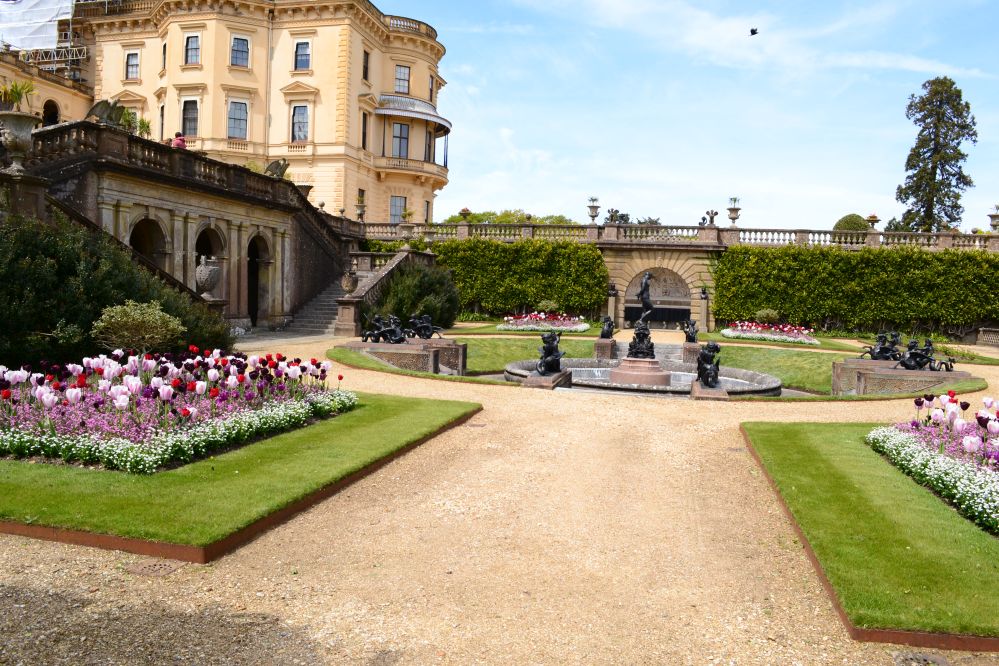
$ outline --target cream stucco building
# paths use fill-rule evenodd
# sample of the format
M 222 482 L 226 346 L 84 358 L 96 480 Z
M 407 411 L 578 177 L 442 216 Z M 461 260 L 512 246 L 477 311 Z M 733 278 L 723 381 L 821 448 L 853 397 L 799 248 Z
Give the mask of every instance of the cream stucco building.
M 94 99 L 114 99 L 150 122 L 153 139 L 169 140 L 178 130 L 185 135 L 188 148 L 227 162 L 261 167 L 283 157 L 289 162 L 288 177 L 299 185 L 313 187 L 308 197 L 314 203 L 324 202 L 326 211 L 356 219 L 359 199 L 363 202 L 366 222 L 432 221 L 435 192 L 447 184 L 447 139 L 451 126 L 435 109 L 439 92 L 444 84 L 437 67 L 445 51 L 432 27 L 417 20 L 385 15 L 367 0 L 225 0 L 218 2 L 182 0 L 127 0 L 116 2 L 77 3 L 73 27 L 90 51 L 82 76 L 93 85 Z

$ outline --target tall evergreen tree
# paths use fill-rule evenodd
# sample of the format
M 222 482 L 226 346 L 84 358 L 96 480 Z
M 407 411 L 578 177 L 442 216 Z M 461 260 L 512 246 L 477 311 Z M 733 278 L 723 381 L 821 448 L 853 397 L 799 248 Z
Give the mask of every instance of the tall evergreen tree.
M 897 187 L 896 200 L 908 206 L 902 217 L 902 226 L 913 231 L 937 231 L 958 226 L 963 210 L 960 201 L 962 191 L 973 186 L 973 181 L 961 168 L 967 156 L 959 147 L 963 141 L 977 142 L 976 122 L 970 111 L 970 104 L 964 101 L 960 90 L 949 77 L 939 77 L 923 83 L 924 95 L 911 95 L 906 110 L 906 115 L 919 129 L 915 143 L 906 160 L 907 175 L 904 184 Z

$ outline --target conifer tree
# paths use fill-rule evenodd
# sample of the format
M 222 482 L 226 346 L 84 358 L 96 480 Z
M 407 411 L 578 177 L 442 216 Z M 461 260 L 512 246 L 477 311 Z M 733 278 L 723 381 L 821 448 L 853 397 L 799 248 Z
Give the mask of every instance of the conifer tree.
M 963 208 L 960 204 L 961 193 L 974 184 L 961 167 L 967 156 L 960 148 L 962 141 L 977 142 L 976 122 L 970 111 L 970 104 L 963 100 L 961 91 L 949 77 L 939 77 L 925 82 L 922 87 L 925 93 L 920 96 L 911 95 L 906 110 L 906 115 L 919 129 L 915 143 L 906 160 L 907 175 L 904 184 L 897 188 L 896 199 L 907 206 L 901 221 L 904 228 L 913 231 L 931 232 L 955 227 L 959 224 Z

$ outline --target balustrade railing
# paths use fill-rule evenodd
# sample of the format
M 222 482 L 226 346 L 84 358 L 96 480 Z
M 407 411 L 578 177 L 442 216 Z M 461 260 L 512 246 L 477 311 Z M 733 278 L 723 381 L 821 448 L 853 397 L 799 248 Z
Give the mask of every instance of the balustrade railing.
M 622 243 L 660 245 L 678 245 L 696 243 L 700 246 L 716 246 L 720 248 L 736 245 L 768 246 L 775 247 L 790 245 L 846 248 L 913 246 L 931 250 L 947 249 L 999 251 L 999 234 L 916 233 L 896 232 L 774 229 L 755 229 L 728 227 L 633 225 L 568 225 L 424 224 L 402 224 L 364 223 L 364 234 L 367 238 L 383 240 L 398 240 L 420 237 L 430 240 L 473 237 L 510 242 L 528 238 L 606 244 Z

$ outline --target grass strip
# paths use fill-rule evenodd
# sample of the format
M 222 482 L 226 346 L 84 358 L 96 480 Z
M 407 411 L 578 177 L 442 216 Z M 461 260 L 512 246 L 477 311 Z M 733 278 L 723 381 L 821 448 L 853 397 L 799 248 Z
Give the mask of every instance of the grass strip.
M 876 424 L 756 423 L 742 424 L 766 468 L 808 540 L 851 622 L 858 627 L 999 636 L 999 541 L 966 520 L 929 491 L 917 485 L 864 444 L 862 439 Z
M 789 350 L 758 347 L 730 346 L 723 345 L 719 358 L 722 367 L 732 367 L 766 373 L 779 377 L 784 387 L 816 393 L 831 394 L 832 364 L 836 361 L 855 357 L 851 355 L 819 353 L 802 350 Z
M 914 398 L 923 396 L 928 391 L 922 390 L 917 392 L 894 394 L 841 395 L 837 396 L 827 395 L 774 397 L 770 396 L 732 396 L 732 400 L 761 401 L 800 402 L 864 401 L 875 401 L 894 400 L 906 398 Z M 938 394 L 952 390 L 961 395 L 982 391 L 988 388 L 988 382 L 980 378 L 970 378 L 945 384 L 932 389 L 931 393 Z
M 536 361 L 539 357 L 540 333 L 534 333 L 530 339 L 508 338 L 454 338 L 456 342 L 468 344 L 468 371 L 472 373 L 502 373 L 507 364 L 514 361 L 531 359 Z M 559 346 L 567 358 L 594 358 L 594 340 L 577 340 L 562 338 Z
M 180 544 L 203 546 L 218 540 L 303 497 L 377 461 L 438 430 L 480 407 L 475 403 L 361 394 L 358 406 L 350 412 L 303 429 L 285 433 L 212 458 L 148 476 L 13 460 L 0 460 L 0 519 Z

